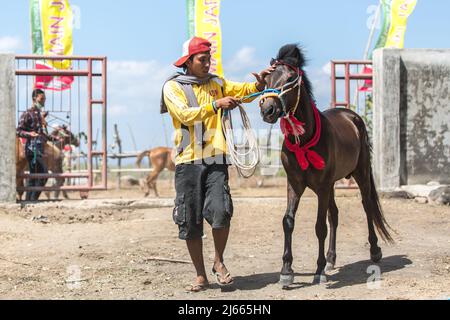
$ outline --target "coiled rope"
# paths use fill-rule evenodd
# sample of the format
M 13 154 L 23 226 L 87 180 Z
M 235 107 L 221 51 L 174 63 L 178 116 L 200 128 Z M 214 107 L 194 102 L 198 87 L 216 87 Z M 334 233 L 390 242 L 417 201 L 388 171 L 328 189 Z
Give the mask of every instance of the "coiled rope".
M 227 145 L 229 158 L 232 163 L 237 169 L 238 173 L 245 178 L 251 178 L 255 173 L 258 165 L 259 165 L 261 156 L 257 138 L 251 126 L 251 124 L 246 112 L 242 106 L 242 103 L 264 95 L 273 94 L 279 96 L 283 94 L 282 90 L 274 89 L 268 89 L 242 98 L 238 107 L 240 112 L 244 130 L 244 145 L 236 145 L 233 132 L 233 126 L 231 112 L 227 110 L 223 112 L 222 121 L 222 126 Z M 250 161 L 246 162 L 247 158 Z
M 280 90 L 268 89 L 267 90 L 246 96 L 241 99 L 238 107 L 240 112 L 244 131 L 244 145 L 237 145 L 234 138 L 231 111 L 224 111 L 222 118 L 222 126 L 227 145 L 229 158 L 232 164 L 236 167 L 239 174 L 245 178 L 249 178 L 254 175 L 259 164 L 261 155 L 258 141 L 247 114 L 242 106 L 245 102 L 269 93 L 280 93 Z
M 256 135 L 253 130 L 249 119 L 242 105 L 238 106 L 240 112 L 244 131 L 244 144 L 238 145 L 235 143 L 235 139 L 233 131 L 233 125 L 231 111 L 228 110 L 224 111 L 222 118 L 222 124 L 223 130 L 226 140 L 228 151 L 228 155 L 231 162 L 237 169 L 238 173 L 245 178 L 250 178 L 255 174 L 257 167 L 260 162 L 260 151 Z

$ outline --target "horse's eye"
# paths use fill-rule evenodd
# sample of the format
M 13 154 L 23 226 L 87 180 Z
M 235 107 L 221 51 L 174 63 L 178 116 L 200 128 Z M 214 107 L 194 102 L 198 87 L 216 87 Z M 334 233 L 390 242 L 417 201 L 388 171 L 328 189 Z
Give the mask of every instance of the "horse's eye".
M 295 81 L 296 77 L 297 76 L 292 76 L 288 78 L 287 83 L 287 84 L 292 82 Z

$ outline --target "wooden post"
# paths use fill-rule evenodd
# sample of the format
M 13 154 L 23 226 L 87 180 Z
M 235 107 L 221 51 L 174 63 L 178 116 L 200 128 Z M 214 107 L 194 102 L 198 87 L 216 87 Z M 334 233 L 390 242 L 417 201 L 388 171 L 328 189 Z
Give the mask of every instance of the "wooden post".
M 122 148 L 121 141 L 119 133 L 117 124 L 114 125 L 114 129 L 115 135 L 114 134 L 115 144 L 118 148 L 118 153 L 121 154 L 122 154 Z M 119 169 L 117 173 L 117 189 L 120 190 L 121 186 L 120 180 L 121 178 L 121 171 L 120 173 L 121 167 L 121 157 L 119 157 L 117 158 L 118 162 L 118 169 Z

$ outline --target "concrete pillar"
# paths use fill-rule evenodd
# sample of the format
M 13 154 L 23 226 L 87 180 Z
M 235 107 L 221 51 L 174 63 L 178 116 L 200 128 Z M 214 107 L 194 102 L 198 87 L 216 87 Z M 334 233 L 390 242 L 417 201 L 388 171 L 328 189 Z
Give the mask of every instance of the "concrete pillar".
M 374 70 L 374 108 L 373 112 L 374 142 L 374 168 L 377 186 L 381 189 L 387 191 L 395 189 L 403 185 L 418 184 L 426 184 L 432 180 L 444 184 L 450 183 L 450 127 L 449 123 L 450 115 L 449 103 L 450 99 L 450 49 L 379 49 L 374 52 L 373 64 Z
M 15 151 L 16 102 L 15 98 L 16 92 L 15 69 L 15 56 L 12 54 L 0 54 L 0 202 L 15 202 L 16 196 L 16 188 Z
M 382 190 L 391 190 L 401 186 L 401 156 L 400 129 L 401 121 L 400 117 L 401 103 L 401 61 L 400 50 L 396 49 L 379 49 L 374 52 L 373 58 L 374 82 L 374 97 L 373 124 L 374 132 L 373 136 L 374 158 L 374 170 L 377 187 Z

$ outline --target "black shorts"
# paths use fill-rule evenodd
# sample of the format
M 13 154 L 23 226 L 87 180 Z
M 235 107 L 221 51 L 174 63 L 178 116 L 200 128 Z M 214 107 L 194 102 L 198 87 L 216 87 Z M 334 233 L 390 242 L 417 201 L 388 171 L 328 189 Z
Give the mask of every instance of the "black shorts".
M 179 227 L 179 238 L 183 240 L 194 240 L 203 237 L 203 222 L 204 218 L 214 229 L 223 229 L 229 227 L 231 219 L 233 215 L 233 206 L 228 182 L 229 178 L 228 171 L 228 165 L 222 164 L 214 164 L 210 165 L 202 164 L 181 164 L 176 167 L 175 176 L 175 184 L 176 192 L 175 207 L 173 211 L 173 220 Z

